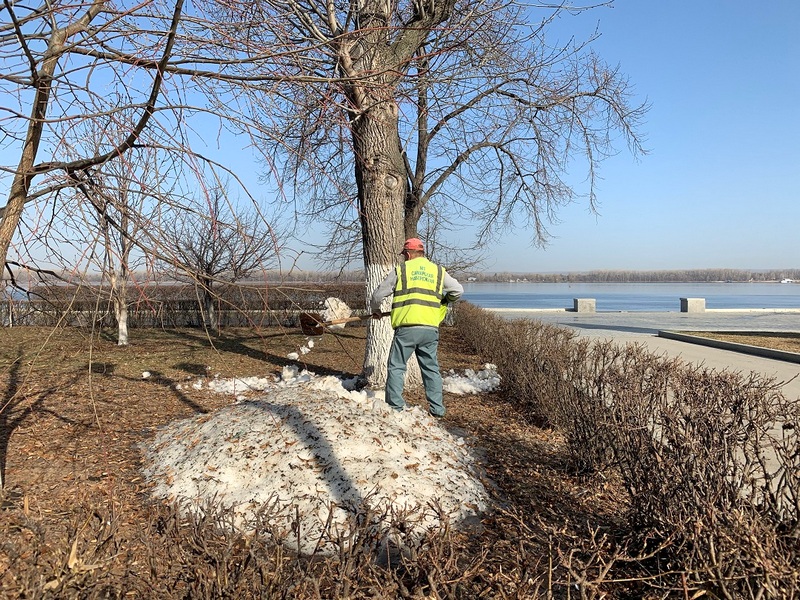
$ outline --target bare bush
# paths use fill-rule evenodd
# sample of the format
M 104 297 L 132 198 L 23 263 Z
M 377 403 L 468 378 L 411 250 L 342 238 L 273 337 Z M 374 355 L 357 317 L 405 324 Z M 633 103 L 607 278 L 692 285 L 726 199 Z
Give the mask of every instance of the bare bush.
M 200 514 L 186 516 L 174 506 L 148 506 L 149 520 L 131 531 L 131 515 L 122 514 L 102 500 L 90 499 L 72 507 L 59 531 L 48 529 L 40 515 L 15 513 L 1 519 L 14 534 L 0 542 L 0 562 L 6 569 L 0 576 L 5 598 L 121 598 L 125 597 L 215 599 L 283 598 L 300 599 L 343 598 L 395 599 L 400 598 L 474 598 L 483 593 L 495 598 L 528 598 L 535 579 L 525 576 L 536 562 L 524 545 L 490 565 L 486 559 L 490 550 L 486 543 L 444 525 L 420 537 L 403 535 L 403 519 L 394 521 L 396 546 L 386 545 L 372 525 L 377 515 L 361 514 L 346 539 L 338 539 L 338 551 L 332 556 L 299 556 L 291 552 L 269 525 L 269 505 L 256 517 L 255 527 L 247 534 L 231 526 L 231 513 L 210 509 Z
M 643 543 L 639 556 L 653 555 L 653 559 L 641 560 L 650 580 L 659 579 L 659 585 L 678 586 L 673 580 L 680 574 L 680 587 L 686 590 L 712 590 L 722 598 L 793 597 L 800 583 L 800 435 L 800 405 L 783 397 L 778 382 L 758 375 L 715 371 L 651 354 L 641 345 L 621 346 L 606 342 L 586 342 L 559 328 L 529 320 L 507 321 L 462 302 L 457 316 L 461 331 L 486 359 L 497 363 L 508 395 L 531 412 L 531 416 L 564 431 L 577 467 L 584 471 L 615 468 L 630 496 L 629 536 Z M 648 550 L 654 545 L 660 549 L 653 554 Z

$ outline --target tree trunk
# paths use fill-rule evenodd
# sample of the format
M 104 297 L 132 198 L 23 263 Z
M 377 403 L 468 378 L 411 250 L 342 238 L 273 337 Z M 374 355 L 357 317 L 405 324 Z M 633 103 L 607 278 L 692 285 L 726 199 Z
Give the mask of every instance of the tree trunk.
M 37 87 L 26 138 L 20 158 L 11 186 L 7 203 L 0 219 L 0 268 L 4 268 L 9 248 L 18 225 L 20 221 L 34 174 L 34 166 L 42 134 L 47 108 L 52 87 L 52 76 L 56 68 L 58 54 L 45 61 L 42 69 L 37 75 Z M 63 40 L 59 40 L 57 45 L 52 41 L 49 49 L 53 51 L 54 45 L 59 51 L 63 45 Z
M 47 49 L 40 69 L 35 73 L 33 80 L 35 91 L 26 137 L 18 165 L 10 189 L 7 205 L 0 215 L 0 269 L 4 268 L 9 248 L 21 218 L 35 172 L 34 167 L 43 132 L 53 85 L 53 77 L 68 38 L 84 31 L 103 6 L 105 0 L 93 0 L 92 4 L 83 16 L 61 28 L 53 29 L 48 40 Z
M 218 321 L 214 303 L 214 299 L 211 287 L 213 285 L 209 280 L 203 283 L 202 292 L 202 302 L 203 324 L 204 328 L 213 331 L 218 332 Z
M 118 276 L 115 274 L 112 284 L 115 315 L 118 327 L 118 337 L 117 346 L 128 346 L 128 321 L 127 298 L 127 287 L 125 274 Z
M 118 339 L 117 346 L 128 346 L 128 312 L 126 303 L 120 303 L 116 316 L 118 323 Z
M 369 109 L 354 118 L 352 128 L 355 160 L 355 172 L 360 207 L 367 299 L 399 260 L 399 251 L 403 242 L 403 208 L 406 192 L 405 168 L 399 139 L 397 106 L 389 93 L 382 99 L 375 98 Z M 385 387 L 388 352 L 392 336 L 391 324 L 388 319 L 369 321 L 363 374 L 370 386 L 380 388 Z
M 103 234 L 105 243 L 105 267 L 109 276 L 111 289 L 110 293 L 113 305 L 115 318 L 117 322 L 118 334 L 117 346 L 128 346 L 128 335 L 127 322 L 128 318 L 127 303 L 127 279 L 128 273 L 127 262 L 130 251 L 130 245 L 123 239 L 118 268 L 114 266 L 114 252 L 109 222 L 106 211 L 100 215 L 100 228 Z M 127 232 L 127 220 L 123 210 L 120 225 L 123 233 Z

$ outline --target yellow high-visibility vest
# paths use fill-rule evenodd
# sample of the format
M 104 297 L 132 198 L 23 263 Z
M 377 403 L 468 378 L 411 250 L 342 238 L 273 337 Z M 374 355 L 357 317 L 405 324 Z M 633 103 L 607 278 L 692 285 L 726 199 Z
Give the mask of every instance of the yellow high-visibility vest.
M 394 292 L 391 314 L 391 323 L 393 328 L 414 325 L 422 325 L 438 327 L 446 313 L 446 306 L 442 303 L 443 293 L 444 269 L 424 257 L 417 257 L 396 267 L 397 281 Z

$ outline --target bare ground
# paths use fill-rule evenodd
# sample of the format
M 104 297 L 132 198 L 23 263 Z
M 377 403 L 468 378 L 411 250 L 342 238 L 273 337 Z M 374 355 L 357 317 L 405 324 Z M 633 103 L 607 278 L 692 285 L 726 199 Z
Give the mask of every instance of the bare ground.
M 0 466 L 5 486 L 0 498 L 0 555 L 0 597 L 39 597 L 25 587 L 56 585 L 60 571 L 81 567 L 81 557 L 99 538 L 83 539 L 81 531 L 98 527 L 85 520 L 87 512 L 116 521 L 115 553 L 111 562 L 86 567 L 107 572 L 148 567 L 141 558 L 148 539 L 162 534 L 154 521 L 154 507 L 140 472 L 141 456 L 138 446 L 151 438 L 153 429 L 170 421 L 212 411 L 231 402 L 231 397 L 191 388 L 190 381 L 202 376 L 229 377 L 274 374 L 292 362 L 285 357 L 307 341 L 298 329 L 229 330 L 214 338 L 198 330 L 133 330 L 129 347 L 117 347 L 110 332 L 30 327 L 0 329 Z M 498 510 L 484 518 L 485 533 L 477 543 L 492 577 L 516 577 L 520 574 L 504 571 L 503 561 L 524 545 L 542 558 L 540 564 L 530 565 L 531 578 L 547 572 L 548 552 L 589 532 L 612 530 L 625 512 L 625 498 L 618 486 L 600 476 L 580 477 L 572 470 L 561 435 L 531 423 L 501 392 L 475 396 L 445 396 L 448 413 L 442 425 L 465 436 L 481 456 Z M 304 358 L 306 368 L 319 374 L 355 375 L 363 362 L 365 328 L 353 327 L 336 334 L 326 333 Z M 483 361 L 464 346 L 455 328 L 443 328 L 440 355 L 442 370 L 480 369 Z M 420 395 L 408 397 L 409 404 L 421 403 Z M 24 573 L 27 565 L 38 570 L 34 575 Z

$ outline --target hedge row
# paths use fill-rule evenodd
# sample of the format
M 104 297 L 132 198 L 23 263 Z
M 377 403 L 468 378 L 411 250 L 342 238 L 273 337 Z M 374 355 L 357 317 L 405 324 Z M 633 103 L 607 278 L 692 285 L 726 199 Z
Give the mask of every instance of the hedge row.
M 353 309 L 363 309 L 365 305 L 365 289 L 363 283 L 343 282 L 339 283 L 287 286 L 218 285 L 213 290 L 220 327 L 294 325 L 299 312 L 321 310 L 325 298 L 336 297 Z M 0 303 L 0 325 L 87 326 L 94 323 L 104 327 L 113 327 L 116 323 L 113 306 L 108 289 L 93 287 L 45 286 L 34 289 L 25 300 L 10 300 Z M 128 292 L 128 327 L 133 328 L 161 327 L 165 328 L 188 327 L 201 327 L 204 321 L 200 299 L 200 290 L 192 285 L 165 285 L 149 284 L 145 286 L 131 285 Z
M 643 345 L 621 345 L 579 338 L 569 330 L 533 320 L 506 320 L 467 303 L 460 303 L 457 314 L 459 329 L 482 357 L 498 365 L 507 394 L 535 419 L 565 432 L 576 466 L 586 471 L 617 471 L 630 497 L 629 531 L 625 541 L 627 556 L 646 572 L 642 577 L 661 589 L 684 590 L 689 595 L 708 593 L 724 598 L 797 598 L 800 575 L 800 402 L 784 398 L 778 382 L 758 375 L 714 370 L 649 353 Z M 598 556 L 602 565 L 621 558 L 618 546 L 613 556 Z

